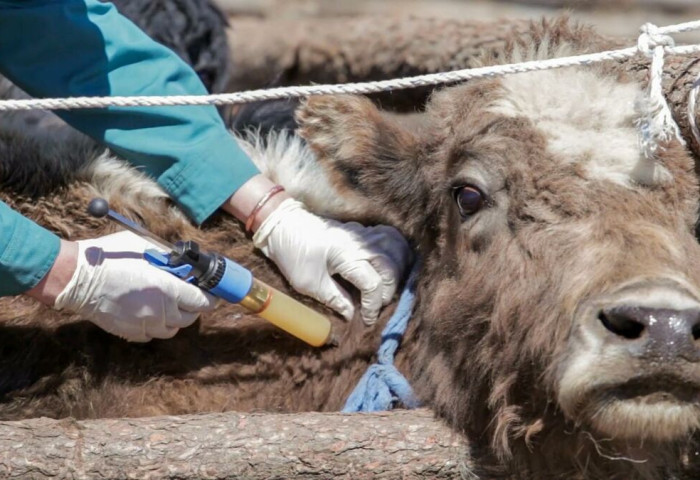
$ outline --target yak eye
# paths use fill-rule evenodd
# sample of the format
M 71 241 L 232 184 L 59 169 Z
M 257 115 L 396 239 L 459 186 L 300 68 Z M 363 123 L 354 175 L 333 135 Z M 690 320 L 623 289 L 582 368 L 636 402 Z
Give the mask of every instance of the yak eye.
M 454 194 L 455 200 L 459 209 L 460 213 L 463 217 L 472 215 L 478 212 L 482 207 L 484 203 L 484 197 L 481 191 L 474 187 L 470 186 L 463 186 L 455 189 Z

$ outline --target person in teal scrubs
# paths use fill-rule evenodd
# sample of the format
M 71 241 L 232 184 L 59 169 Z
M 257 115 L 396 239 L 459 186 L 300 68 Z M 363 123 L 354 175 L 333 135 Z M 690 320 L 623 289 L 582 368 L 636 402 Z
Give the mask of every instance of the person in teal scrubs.
M 295 289 L 328 305 L 348 319 L 354 317 L 353 297 L 330 277 L 338 273 L 357 287 L 362 294 L 360 315 L 367 324 L 376 320 L 380 308 L 390 300 L 409 259 L 408 245 L 398 232 L 386 226 L 367 227 L 339 223 L 313 215 L 259 172 L 226 129 L 214 106 L 178 107 L 113 107 L 102 109 L 56 111 L 64 121 L 98 141 L 154 178 L 195 224 L 201 223 L 219 208 L 250 224 L 256 245 L 277 264 Z M 149 265 L 141 256 L 147 244 L 129 233 L 75 242 L 65 241 L 0 202 L 0 296 L 26 294 L 57 308 L 82 314 L 110 332 L 134 341 L 171 337 L 180 328 L 191 324 L 200 312 L 212 309 L 215 302 L 208 294 Z M 196 73 L 173 52 L 151 39 L 109 3 L 93 0 L 0 0 L 0 72 L 34 97 L 165 95 L 188 95 L 208 93 Z M 107 255 L 116 250 L 137 255 Z

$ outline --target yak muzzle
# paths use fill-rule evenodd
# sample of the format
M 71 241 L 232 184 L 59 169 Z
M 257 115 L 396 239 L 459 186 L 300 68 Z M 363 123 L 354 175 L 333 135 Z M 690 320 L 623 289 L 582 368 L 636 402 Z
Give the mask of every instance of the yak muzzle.
M 568 418 L 578 423 L 590 425 L 593 429 L 611 438 L 670 440 L 681 438 L 700 428 L 700 302 L 694 288 L 686 282 L 663 279 L 655 279 L 629 283 L 613 292 L 595 297 L 582 304 L 576 313 L 571 334 L 564 353 L 556 363 L 558 403 Z

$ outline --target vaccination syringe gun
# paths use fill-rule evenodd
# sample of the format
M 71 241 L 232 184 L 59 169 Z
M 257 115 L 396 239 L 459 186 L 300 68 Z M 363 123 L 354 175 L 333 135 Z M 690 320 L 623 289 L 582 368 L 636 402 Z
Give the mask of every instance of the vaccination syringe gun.
M 89 204 L 88 211 L 92 216 L 100 218 L 106 216 L 127 229 L 145 238 L 166 252 L 151 248 L 144 253 L 144 257 L 149 263 L 201 288 L 213 295 L 229 302 L 239 304 L 254 314 L 263 318 L 292 335 L 313 346 L 318 347 L 332 343 L 331 324 L 328 318 L 276 289 L 255 278 L 248 269 L 219 254 L 201 251 L 197 243 L 190 241 L 181 241 L 173 244 L 162 239 L 138 224 L 110 209 L 107 200 L 95 197 Z

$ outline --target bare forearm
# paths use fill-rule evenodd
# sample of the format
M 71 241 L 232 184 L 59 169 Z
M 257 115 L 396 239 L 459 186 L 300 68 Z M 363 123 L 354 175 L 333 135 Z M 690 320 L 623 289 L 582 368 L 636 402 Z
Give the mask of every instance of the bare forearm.
M 222 205 L 222 209 L 235 217 L 245 223 L 249 218 L 256 206 L 264 197 L 276 184 L 262 175 L 256 175 L 245 183 Z M 291 198 L 286 192 L 282 191 L 269 198 L 255 215 L 251 229 L 255 233 L 266 217 L 273 211 L 286 199 Z

